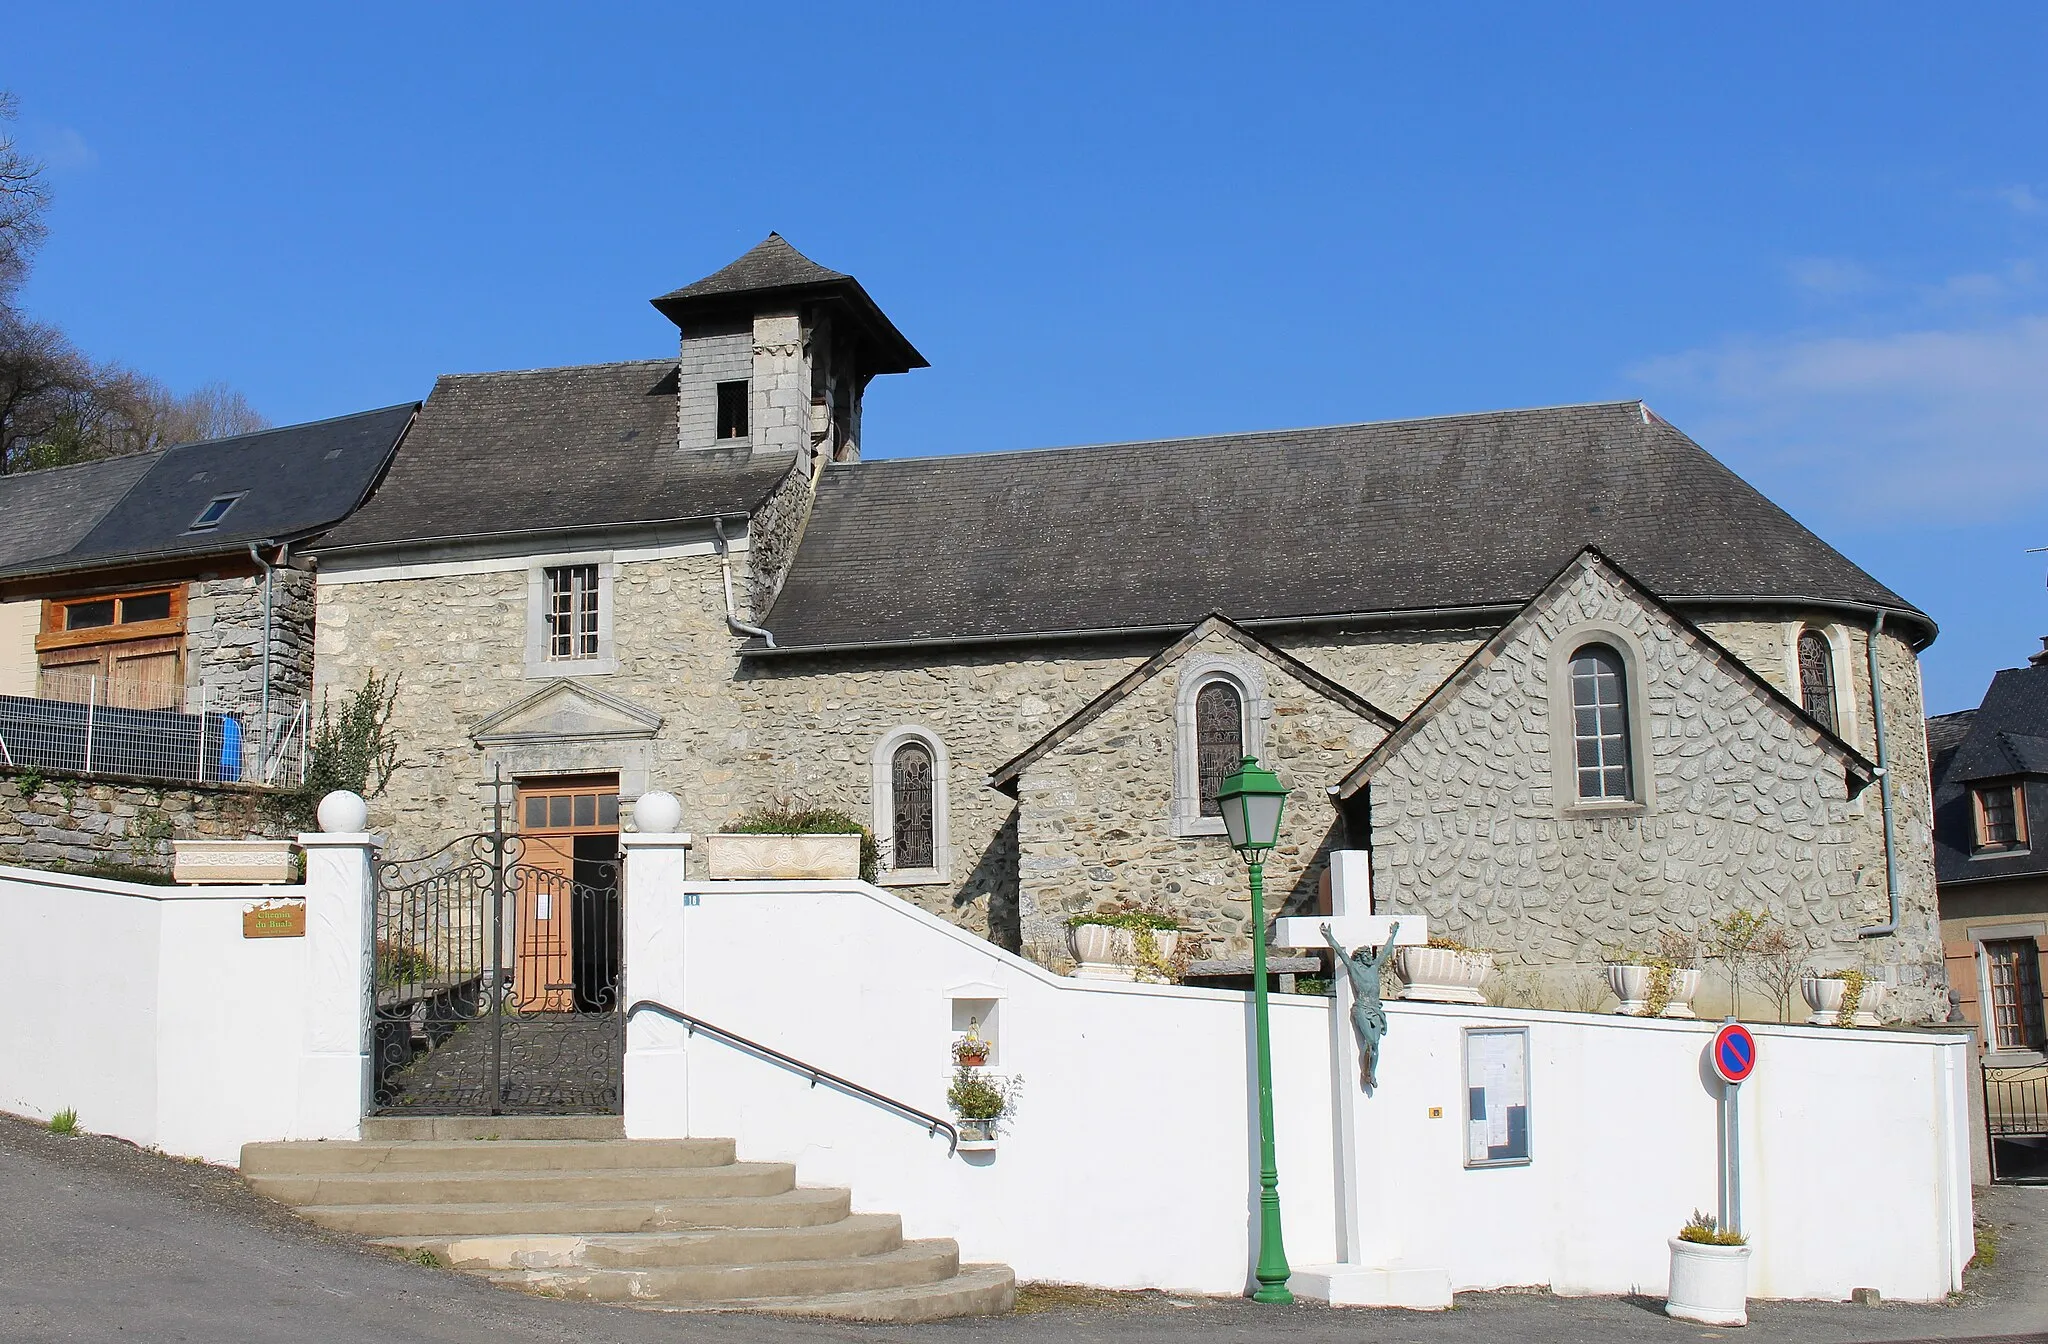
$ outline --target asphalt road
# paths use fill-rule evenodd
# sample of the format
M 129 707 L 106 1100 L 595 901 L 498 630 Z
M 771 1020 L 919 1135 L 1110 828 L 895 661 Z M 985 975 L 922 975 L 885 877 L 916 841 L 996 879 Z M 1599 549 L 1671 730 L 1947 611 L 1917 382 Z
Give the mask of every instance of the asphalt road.
M 1748 1344 L 1972 1338 L 2047 1343 L 2048 1321 L 2048 1187 L 1996 1189 L 1982 1203 L 1985 1218 L 1999 1227 L 1999 1257 L 1955 1304 L 1934 1307 L 1759 1304 L 1747 1331 L 1718 1331 L 1672 1322 L 1654 1300 L 1554 1298 L 1542 1293 L 1469 1294 L 1446 1313 L 1261 1307 L 1242 1301 L 1028 1289 L 1019 1316 L 912 1327 L 868 1327 L 739 1316 L 685 1315 L 541 1300 L 499 1290 L 463 1276 L 395 1260 L 313 1227 L 248 1191 L 233 1172 L 162 1157 L 104 1137 L 59 1138 L 24 1122 L 0 1116 L 0 1340 L 194 1342 L 198 1344 L 504 1344 L 511 1341 L 573 1341 L 590 1344 L 688 1340 L 714 1344 L 817 1340 L 908 1341 L 1137 1341 L 1359 1344 L 1363 1341 L 1528 1341 L 1538 1344 L 1734 1337 Z

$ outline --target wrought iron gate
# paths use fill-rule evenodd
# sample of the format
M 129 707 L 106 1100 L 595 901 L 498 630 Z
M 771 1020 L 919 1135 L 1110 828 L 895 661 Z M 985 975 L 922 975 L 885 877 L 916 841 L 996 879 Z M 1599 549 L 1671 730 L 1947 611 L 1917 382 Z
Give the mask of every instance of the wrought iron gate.
M 620 869 L 615 856 L 600 860 L 553 851 L 546 841 L 506 833 L 500 807 L 491 832 L 463 836 L 422 858 L 379 863 L 371 960 L 375 1111 L 382 1114 L 544 1114 L 617 1113 L 621 1110 L 624 1036 Z
M 2048 1183 L 2048 1065 L 1988 1066 L 1983 1067 L 1985 1114 L 1993 1181 L 1997 1182 Z

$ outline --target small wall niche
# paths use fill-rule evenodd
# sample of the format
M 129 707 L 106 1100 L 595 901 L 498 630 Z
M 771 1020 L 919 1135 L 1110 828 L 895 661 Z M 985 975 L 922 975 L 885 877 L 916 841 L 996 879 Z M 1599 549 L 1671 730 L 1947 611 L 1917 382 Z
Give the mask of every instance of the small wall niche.
M 1000 1009 L 1002 996 L 993 986 L 967 985 L 949 991 L 951 1043 L 965 1038 L 971 1031 L 990 1044 L 986 1065 L 992 1067 L 1001 1063 Z

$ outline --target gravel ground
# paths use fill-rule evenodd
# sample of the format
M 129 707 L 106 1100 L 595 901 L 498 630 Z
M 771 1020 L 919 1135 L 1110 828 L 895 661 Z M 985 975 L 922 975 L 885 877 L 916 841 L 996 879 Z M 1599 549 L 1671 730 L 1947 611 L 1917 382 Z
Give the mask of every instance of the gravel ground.
M 232 1171 L 165 1157 L 107 1137 L 56 1137 L 26 1122 L 0 1116 L 0 1338 L 10 1341 L 194 1340 L 195 1344 L 413 1344 L 426 1341 L 577 1341 L 581 1344 L 689 1339 L 715 1344 L 792 1340 L 1215 1341 L 1530 1341 L 1534 1344 L 1738 1337 L 1751 1341 L 2004 1340 L 2048 1344 L 2048 1187 L 1999 1187 L 1982 1198 L 1979 1212 L 1997 1237 L 1997 1255 L 1952 1305 L 1927 1307 L 1765 1303 L 1752 1306 L 1752 1327 L 1738 1334 L 1672 1322 L 1654 1299 L 1563 1299 L 1540 1293 L 1466 1294 L 1446 1313 L 1263 1307 L 1244 1301 L 1027 1286 L 1017 1316 L 912 1327 L 866 1327 L 741 1316 L 687 1316 L 528 1298 L 452 1273 L 405 1263 L 313 1226 L 250 1192 Z

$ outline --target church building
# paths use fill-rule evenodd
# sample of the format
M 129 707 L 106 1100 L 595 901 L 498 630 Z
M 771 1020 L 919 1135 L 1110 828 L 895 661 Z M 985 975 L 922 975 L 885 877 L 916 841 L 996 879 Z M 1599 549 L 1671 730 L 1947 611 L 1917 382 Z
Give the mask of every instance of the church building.
M 1369 850 L 1375 903 L 1531 972 L 1591 975 L 1615 946 L 1640 949 L 1743 908 L 1782 920 L 1818 964 L 1863 964 L 1890 980 L 1897 1009 L 1924 1018 L 1944 1008 L 1918 654 L 1936 635 L 1933 620 L 1828 545 L 1637 401 L 1087 447 L 897 459 L 864 456 L 863 390 L 927 362 L 860 285 L 771 235 L 733 264 L 652 301 L 681 334 L 674 354 L 624 363 L 441 377 L 368 502 L 317 543 L 316 680 L 331 695 L 395 674 L 402 766 L 372 810 L 394 853 L 420 853 L 481 824 L 492 768 L 517 781 L 522 827 L 603 839 L 635 796 L 659 787 L 682 799 L 685 829 L 704 834 L 774 803 L 845 809 L 874 830 L 883 886 L 1000 944 L 1049 961 L 1072 914 L 1116 902 L 1175 914 L 1222 954 L 1242 949 L 1252 914 L 1214 801 L 1219 780 L 1250 752 L 1293 790 L 1267 882 L 1272 913 L 1313 910 L 1331 850 Z

